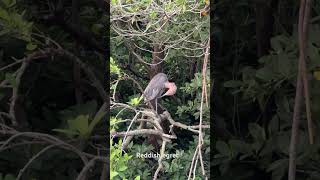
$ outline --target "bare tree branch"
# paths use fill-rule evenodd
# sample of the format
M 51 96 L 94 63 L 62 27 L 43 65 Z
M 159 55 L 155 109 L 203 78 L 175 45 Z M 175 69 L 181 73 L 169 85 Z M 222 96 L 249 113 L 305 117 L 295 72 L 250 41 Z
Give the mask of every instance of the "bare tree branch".
M 299 14 L 298 35 L 299 33 L 299 50 L 300 54 L 299 59 L 299 65 L 298 69 L 297 82 L 294 108 L 292 125 L 291 134 L 291 138 L 289 150 L 289 163 L 288 176 L 288 180 L 295 180 L 296 174 L 296 146 L 298 141 L 299 133 L 299 123 L 301 110 L 301 106 L 303 93 L 303 88 L 308 88 L 307 87 L 303 87 L 303 80 L 305 64 L 306 52 L 306 44 L 307 40 L 306 37 L 308 22 L 308 20 L 311 2 L 310 0 L 301 0 Z M 306 96 L 308 92 L 305 89 L 305 93 L 304 95 Z M 307 105 L 308 104 L 308 100 L 306 100 Z M 309 133 L 311 132 L 313 131 L 309 131 Z

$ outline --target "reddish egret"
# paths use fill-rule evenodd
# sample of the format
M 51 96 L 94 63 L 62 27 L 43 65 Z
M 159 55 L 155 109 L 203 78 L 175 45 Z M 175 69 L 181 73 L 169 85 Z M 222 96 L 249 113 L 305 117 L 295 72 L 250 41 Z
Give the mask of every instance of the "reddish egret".
M 155 106 L 157 114 L 157 99 L 166 96 L 171 96 L 175 94 L 177 88 L 174 82 L 169 82 L 166 74 L 162 73 L 158 73 L 152 78 L 145 90 L 144 93 L 145 102 L 153 100 L 155 100 Z M 166 90 L 164 89 L 169 89 L 163 95 L 161 94 Z

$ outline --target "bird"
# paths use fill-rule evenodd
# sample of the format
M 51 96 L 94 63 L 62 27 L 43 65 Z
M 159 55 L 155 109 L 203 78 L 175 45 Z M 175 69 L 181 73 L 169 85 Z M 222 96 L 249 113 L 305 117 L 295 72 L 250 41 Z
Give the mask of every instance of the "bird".
M 175 94 L 177 89 L 177 87 L 174 82 L 169 82 L 166 74 L 162 73 L 158 73 L 152 78 L 144 91 L 143 95 L 144 97 L 144 101 L 147 102 L 154 100 L 155 100 L 155 105 L 156 111 L 158 114 L 157 107 L 157 99 L 166 96 L 171 96 Z M 167 89 L 168 89 L 166 92 L 164 91 Z

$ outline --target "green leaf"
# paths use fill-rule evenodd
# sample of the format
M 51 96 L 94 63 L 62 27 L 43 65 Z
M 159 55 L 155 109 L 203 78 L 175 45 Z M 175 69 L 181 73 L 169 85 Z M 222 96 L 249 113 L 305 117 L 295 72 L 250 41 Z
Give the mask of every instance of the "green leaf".
M 91 31 L 95 33 L 95 34 L 99 34 L 102 28 L 103 30 L 104 26 L 101 24 L 93 24 L 91 27 Z
M 141 97 L 137 97 L 130 99 L 130 102 L 128 102 L 130 105 L 135 106 L 139 105 L 140 101 L 142 100 L 143 96 L 139 96 Z
M 266 135 L 264 129 L 262 127 L 255 123 L 250 123 L 248 126 L 249 131 L 253 138 L 254 138 L 258 141 L 262 142 L 266 140 Z
M 270 122 L 268 126 L 269 134 L 272 135 L 277 133 L 280 129 L 280 124 L 279 119 L 277 115 L 274 115 Z
M 228 145 L 229 144 L 227 144 L 223 141 L 217 141 L 216 144 L 216 148 L 219 153 L 226 156 L 230 156 L 231 154 L 230 149 Z
M 111 0 L 112 5 L 116 5 L 117 4 L 117 0 Z
M 278 151 L 279 151 L 284 154 L 288 155 L 289 154 L 288 149 L 290 142 L 290 135 L 291 135 L 290 131 L 286 131 L 288 132 L 283 132 L 280 134 L 276 136 L 276 139 Z
M 274 144 L 276 143 L 274 138 L 269 138 L 266 142 L 264 148 L 261 150 L 260 155 L 261 156 L 271 155 L 275 148 Z
M 176 3 L 179 5 L 185 4 L 185 0 L 176 0 Z
M 2 1 L 5 5 L 8 9 L 9 8 L 15 5 L 16 4 L 16 0 L 2 0 Z
M 262 80 L 267 81 L 271 81 L 274 77 L 274 72 L 272 71 L 273 70 L 267 67 L 263 67 L 265 68 L 262 68 L 258 70 L 257 69 L 256 76 L 256 77 Z
M 110 179 L 112 179 L 117 176 L 118 176 L 119 173 L 115 171 L 111 171 L 110 174 Z
M 11 32 L 11 30 L 9 29 L 4 29 L 0 31 L 0 36 L 6 35 L 7 34 Z
M 14 78 L 16 78 L 14 74 L 12 73 L 6 73 L 5 75 L 5 79 L 14 87 L 16 87 L 16 79 Z
M 247 81 L 251 80 L 254 76 L 256 72 L 256 69 L 253 68 L 249 66 L 247 66 L 243 67 L 240 71 L 242 74 L 242 79 L 243 81 Z
M 229 143 L 233 149 L 237 151 L 238 152 L 246 154 L 244 153 L 250 153 L 251 151 L 250 145 L 242 141 L 238 140 L 230 140 Z
M 120 75 L 120 70 L 118 66 L 116 64 L 112 57 L 110 57 L 110 73 L 114 73 L 118 75 Z
M 153 19 L 157 17 L 157 12 L 153 11 L 149 14 L 152 19 Z M 149 23 L 148 22 L 148 24 L 149 24 Z M 151 23 L 150 22 L 150 24 L 151 24 Z M 147 27 L 147 29 L 148 29 L 148 28 Z
M 320 71 L 319 70 L 315 70 L 313 73 L 313 77 L 317 80 L 319 81 L 320 79 Z
M 307 54 L 310 58 L 311 62 L 316 62 L 318 65 L 317 61 L 319 60 L 320 56 L 319 48 L 314 45 L 310 43 L 309 43 L 307 47 Z
M 31 51 L 37 48 L 37 45 L 30 43 L 28 43 L 26 47 L 27 50 Z
M 276 36 L 272 38 L 270 44 L 271 42 L 271 45 L 272 49 L 276 51 L 278 53 L 279 53 L 283 52 L 283 48 L 286 46 L 286 42 L 290 41 L 289 40 L 288 38 L 282 35 L 278 35 L 280 36 Z
M 288 79 L 292 74 L 294 64 L 293 63 L 292 59 L 289 58 L 287 54 L 282 53 L 277 56 L 277 61 L 278 69 L 277 71 Z
M 15 180 L 17 178 L 11 174 L 6 174 L 6 177 L 5 175 L 4 180 Z
M 90 124 L 88 128 L 88 133 L 91 134 L 91 133 L 94 128 L 106 114 L 108 112 L 103 111 L 101 112 L 99 112 L 99 113 L 93 120 Z
M 118 118 L 112 117 L 110 119 L 110 126 L 111 126 L 117 123 L 118 120 L 116 119 Z
M 10 20 L 8 12 L 4 9 L 0 8 L 0 18 L 6 20 Z
M 68 124 L 70 128 L 71 129 L 76 130 L 83 136 L 89 135 L 88 134 L 89 127 L 88 123 L 89 119 L 89 115 L 80 115 L 75 119 L 68 120 Z
M 122 172 L 126 170 L 128 167 L 127 167 L 125 163 L 124 165 L 124 162 L 120 164 L 118 164 L 118 171 Z
M 88 115 L 93 116 L 97 109 L 97 102 L 94 100 L 87 102 L 83 104 L 78 104 L 74 106 L 69 107 L 66 109 L 59 112 L 61 119 L 65 120 L 66 121 L 70 119 L 74 119 L 78 117 L 80 115 Z
M 79 135 L 79 133 L 73 130 L 67 129 L 53 129 L 52 131 L 58 132 L 71 136 L 75 135 Z
M 287 167 L 288 165 L 288 159 L 281 159 L 279 160 L 274 161 L 271 165 L 270 163 L 270 165 L 267 169 L 267 172 L 269 172 L 276 169 L 283 167 Z
M 165 169 L 169 169 L 170 168 L 170 164 L 166 161 L 163 161 L 163 164 Z
M 311 43 L 313 43 L 319 45 L 320 45 L 320 38 L 319 36 L 320 32 L 320 28 L 319 24 L 311 24 L 313 25 L 309 27 L 308 37 L 308 41 Z M 316 17 L 314 18 L 319 18 L 320 16 Z

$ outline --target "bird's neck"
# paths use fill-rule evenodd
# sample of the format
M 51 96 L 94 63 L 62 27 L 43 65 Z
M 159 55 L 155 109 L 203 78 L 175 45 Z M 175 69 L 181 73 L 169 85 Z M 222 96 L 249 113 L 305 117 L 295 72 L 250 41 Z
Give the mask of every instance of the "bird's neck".
M 176 87 L 175 83 L 167 82 L 164 84 L 165 88 L 166 88 L 169 90 L 164 94 L 169 96 L 171 95 L 174 95 L 176 91 Z

